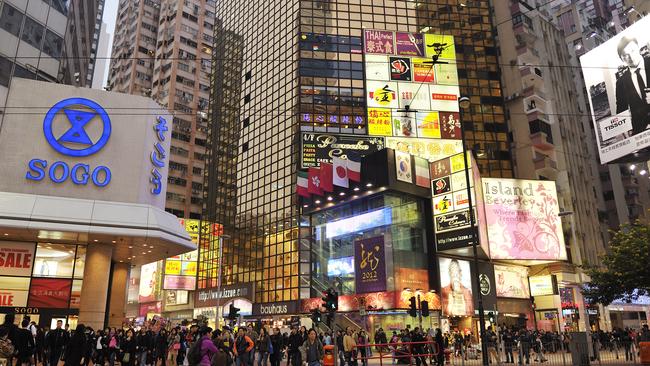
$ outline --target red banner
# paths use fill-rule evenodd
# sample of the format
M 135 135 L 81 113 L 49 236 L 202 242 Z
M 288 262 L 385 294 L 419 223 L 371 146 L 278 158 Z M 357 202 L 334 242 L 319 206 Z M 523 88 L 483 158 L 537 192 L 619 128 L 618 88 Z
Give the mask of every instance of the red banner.
M 33 277 L 29 293 L 28 306 L 31 307 L 54 308 L 68 308 L 69 304 L 72 284 L 72 281 L 68 279 L 56 279 L 34 278 Z

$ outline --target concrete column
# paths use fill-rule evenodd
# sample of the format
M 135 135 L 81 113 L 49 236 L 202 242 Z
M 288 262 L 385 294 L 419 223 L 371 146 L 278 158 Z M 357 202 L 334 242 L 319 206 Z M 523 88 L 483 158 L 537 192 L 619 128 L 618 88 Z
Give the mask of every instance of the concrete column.
M 78 322 L 86 326 L 90 326 L 94 329 L 102 329 L 104 325 L 104 320 L 106 312 L 109 281 L 113 246 L 101 244 L 89 244 L 87 248 L 80 303 L 79 316 Z
M 109 302 L 109 310 L 108 327 L 121 327 L 123 319 L 126 317 L 125 309 L 127 297 L 127 284 L 129 272 L 129 265 L 126 263 L 113 263 L 113 271 L 111 283 Z

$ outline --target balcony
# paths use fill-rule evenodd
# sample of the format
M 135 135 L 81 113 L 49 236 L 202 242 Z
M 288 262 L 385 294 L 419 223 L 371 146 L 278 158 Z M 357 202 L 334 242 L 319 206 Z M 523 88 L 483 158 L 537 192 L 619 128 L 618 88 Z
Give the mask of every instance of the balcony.
M 544 87 L 544 81 L 541 69 L 537 67 L 528 65 L 523 65 L 519 67 L 523 85 L 525 90 L 526 88 L 533 87 L 538 90 L 542 90 Z
M 529 122 L 529 126 L 531 143 L 536 147 L 542 150 L 550 150 L 555 148 L 553 141 L 553 137 L 551 127 L 548 123 L 540 120 L 534 120 L 536 121 Z
M 518 64 L 522 65 L 527 64 L 539 64 L 539 57 L 540 57 L 539 53 L 536 49 L 525 44 L 520 44 L 516 46 L 516 48 L 518 57 L 517 58 Z
M 533 46 L 538 37 L 534 30 L 532 19 L 522 13 L 517 14 L 513 14 L 513 31 L 517 40 L 521 44 L 527 43 Z
M 549 156 L 544 154 L 539 153 L 535 153 L 535 157 L 533 159 L 535 169 L 539 174 L 549 178 L 555 177 L 558 173 L 556 161 Z

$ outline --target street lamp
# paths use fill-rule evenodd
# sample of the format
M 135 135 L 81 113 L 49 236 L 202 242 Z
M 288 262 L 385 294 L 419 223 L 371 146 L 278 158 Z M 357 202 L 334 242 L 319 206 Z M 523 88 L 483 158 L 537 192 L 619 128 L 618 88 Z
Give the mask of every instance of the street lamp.
M 485 340 L 485 318 L 482 295 L 480 289 L 480 280 L 478 254 L 479 237 L 476 229 L 472 199 L 471 182 L 467 153 L 465 133 L 465 129 L 463 125 L 464 119 L 464 110 L 469 108 L 471 103 L 469 97 L 465 96 L 460 96 L 458 100 L 460 108 L 461 136 L 463 151 L 464 167 L 469 208 L 470 226 L 471 230 L 473 253 L 473 258 L 475 270 L 474 280 L 476 284 L 478 303 L 480 339 L 481 341 L 482 363 L 485 366 L 489 366 L 489 361 L 487 351 L 487 344 Z
M 217 318 L 215 324 L 218 329 L 220 323 L 219 322 L 223 314 L 221 307 L 220 300 L 222 295 L 221 290 L 222 284 L 223 262 L 223 247 L 224 239 L 228 239 L 232 238 L 228 235 L 222 234 L 219 237 L 219 252 L 218 269 L 217 292 L 218 293 L 216 306 L 217 310 L 216 314 Z

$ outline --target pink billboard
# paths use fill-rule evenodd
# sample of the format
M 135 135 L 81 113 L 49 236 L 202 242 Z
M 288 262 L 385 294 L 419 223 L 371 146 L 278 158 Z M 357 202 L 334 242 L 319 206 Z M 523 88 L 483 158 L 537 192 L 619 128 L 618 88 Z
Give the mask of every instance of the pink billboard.
M 563 260 L 567 258 L 557 198 L 555 182 L 498 178 L 482 178 L 483 193 L 490 257 L 494 259 L 539 260 Z

